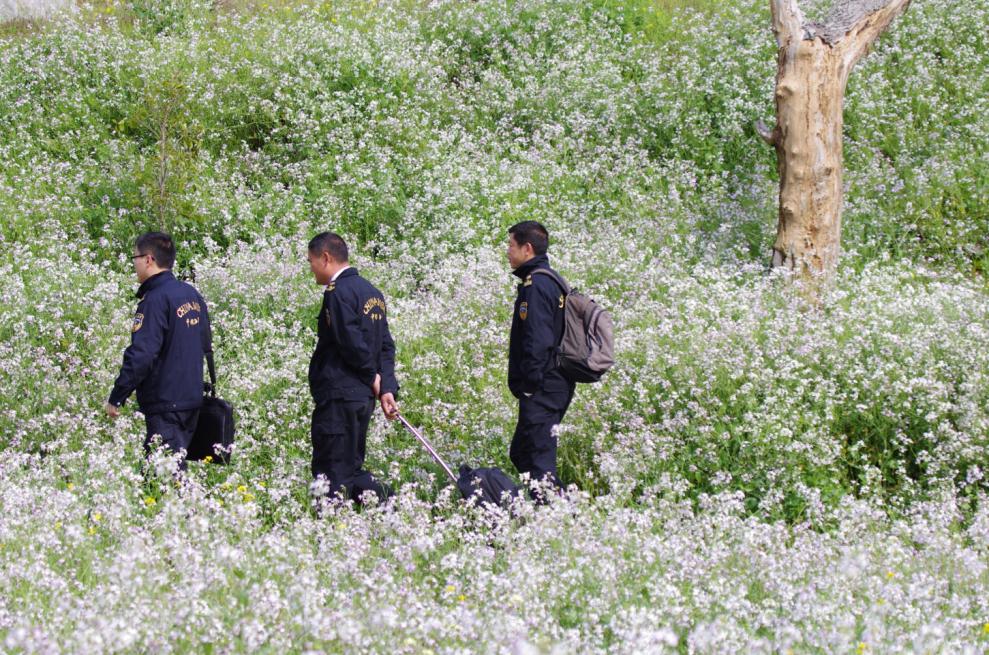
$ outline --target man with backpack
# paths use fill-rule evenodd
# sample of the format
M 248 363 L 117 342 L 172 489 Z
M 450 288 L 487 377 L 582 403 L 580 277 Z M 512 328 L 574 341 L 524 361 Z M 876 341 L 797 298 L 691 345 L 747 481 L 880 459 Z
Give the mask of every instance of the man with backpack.
M 558 488 L 562 485 L 557 477 L 557 440 L 555 429 L 562 420 L 573 398 L 575 383 L 564 376 L 558 365 L 558 354 L 565 327 L 565 306 L 568 289 L 562 288 L 550 266 L 547 254 L 548 232 L 539 222 L 523 221 L 509 228 L 507 257 L 514 274 L 522 281 L 518 284 L 510 335 L 508 382 L 510 390 L 519 402 L 518 420 L 510 449 L 510 457 L 519 473 L 528 473 L 532 480 L 546 481 Z

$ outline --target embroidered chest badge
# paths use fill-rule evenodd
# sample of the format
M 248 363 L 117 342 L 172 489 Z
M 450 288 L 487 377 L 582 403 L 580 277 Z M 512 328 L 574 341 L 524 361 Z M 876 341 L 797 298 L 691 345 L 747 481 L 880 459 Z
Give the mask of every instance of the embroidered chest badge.
M 144 315 L 143 313 L 136 313 L 133 320 L 132 327 L 132 333 L 140 330 L 143 325 Z
M 519 309 L 519 316 L 522 321 L 526 320 L 528 312 L 528 302 L 521 302 Z

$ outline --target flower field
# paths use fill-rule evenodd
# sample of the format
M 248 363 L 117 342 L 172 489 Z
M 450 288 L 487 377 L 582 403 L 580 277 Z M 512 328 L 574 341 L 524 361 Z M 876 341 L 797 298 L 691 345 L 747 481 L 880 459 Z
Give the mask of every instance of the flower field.
M 851 75 L 846 101 L 843 255 L 836 285 L 814 308 L 767 264 L 776 225 L 776 163 L 751 124 L 771 118 L 776 55 L 767 2 L 759 0 L 481 0 L 477 2 L 234 0 L 98 0 L 46 21 L 24 15 L 0 26 L 0 653 L 984 653 L 989 645 L 989 8 L 983 0 L 916 0 Z M 321 295 L 304 257 L 314 233 L 333 228 L 351 241 L 355 266 L 387 295 L 403 409 L 452 462 L 514 470 L 507 456 L 516 410 L 505 380 L 514 284 L 504 254 L 507 227 L 528 218 L 547 225 L 553 266 L 612 311 L 619 362 L 599 385 L 581 385 L 559 433 L 561 477 L 572 491 L 545 507 L 519 500 L 509 512 L 466 506 L 414 438 L 378 415 L 370 427 L 368 467 L 400 492 L 385 506 L 315 508 L 309 493 L 309 396 L 306 375 Z M 101 414 L 129 336 L 136 284 L 128 257 L 136 234 L 163 227 L 179 242 L 178 272 L 191 277 L 210 305 L 221 394 L 237 409 L 237 447 L 230 467 L 195 464 L 177 485 L 166 453 L 154 455 L 151 480 L 141 477 L 143 418 L 129 402 L 116 423 Z

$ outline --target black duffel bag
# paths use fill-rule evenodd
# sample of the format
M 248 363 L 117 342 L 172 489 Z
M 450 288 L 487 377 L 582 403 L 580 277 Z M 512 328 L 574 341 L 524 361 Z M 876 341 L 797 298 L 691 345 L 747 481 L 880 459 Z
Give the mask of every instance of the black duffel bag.
M 521 487 L 513 482 L 511 478 L 498 468 L 472 468 L 465 464 L 459 468 L 459 477 L 455 476 L 452 470 L 422 433 L 399 413 L 398 418 L 405 427 L 413 434 L 456 485 L 465 500 L 475 499 L 481 505 L 505 506 L 520 493 Z
M 210 378 L 210 382 L 205 384 L 205 392 L 195 431 L 187 452 L 186 459 L 190 461 L 205 460 L 208 456 L 211 463 L 228 464 L 233 445 L 235 428 L 232 404 L 216 396 L 216 375 L 213 357 L 211 352 L 206 354 Z
M 487 468 L 472 468 L 465 464 L 460 467 L 457 483 L 458 488 L 465 499 L 475 498 L 482 504 L 500 505 L 504 506 L 511 502 L 511 500 L 519 495 L 521 488 L 516 484 L 500 469 L 495 467 Z

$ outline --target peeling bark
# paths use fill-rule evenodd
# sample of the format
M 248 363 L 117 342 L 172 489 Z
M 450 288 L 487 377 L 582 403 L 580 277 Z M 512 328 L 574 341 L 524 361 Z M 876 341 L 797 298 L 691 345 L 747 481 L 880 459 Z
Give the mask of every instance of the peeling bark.
M 771 130 L 759 121 L 755 131 L 776 149 L 780 182 L 778 231 L 773 249 L 772 266 L 790 268 L 801 277 L 830 282 L 836 270 L 840 248 L 842 198 L 842 167 L 843 101 L 848 78 L 852 68 L 895 17 L 905 10 L 910 0 L 840 0 L 824 25 L 806 24 L 795 0 L 771 0 L 773 27 L 779 48 L 775 98 L 777 125 Z

